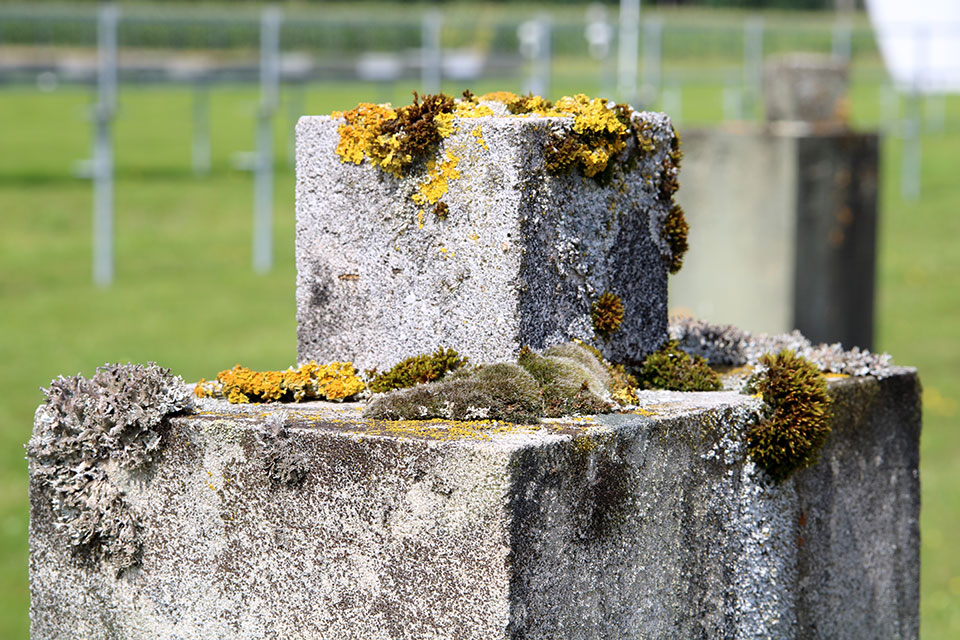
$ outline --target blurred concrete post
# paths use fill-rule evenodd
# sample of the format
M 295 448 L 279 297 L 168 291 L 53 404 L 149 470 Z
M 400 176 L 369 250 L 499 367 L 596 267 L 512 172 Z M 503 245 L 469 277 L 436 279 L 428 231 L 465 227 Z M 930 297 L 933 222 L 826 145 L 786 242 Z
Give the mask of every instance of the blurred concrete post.
M 424 94 L 436 94 L 440 92 L 442 83 L 442 43 L 441 38 L 443 17 L 441 11 L 432 10 L 427 12 L 423 15 L 422 22 L 421 62 L 421 89 Z
M 279 41 L 282 13 L 278 7 L 265 7 L 261 15 L 261 46 L 260 69 L 261 99 L 258 112 L 257 145 L 254 198 L 253 259 L 254 271 L 264 274 L 273 267 L 273 242 L 272 223 L 274 152 L 273 147 L 273 118 L 278 105 L 279 83 Z
M 93 231 L 93 282 L 99 286 L 106 286 L 112 283 L 114 276 L 114 196 L 113 173 L 114 169 L 112 125 L 117 105 L 117 31 L 119 19 L 119 10 L 114 4 L 105 4 L 99 9 L 98 24 L 98 101 L 95 108 L 94 118 L 96 127 L 93 154 L 94 202 Z
M 201 77 L 196 79 L 194 83 L 192 117 L 193 121 L 192 158 L 192 170 L 195 175 L 208 175 L 211 169 L 210 111 L 209 100 L 209 84 L 206 77 Z
M 588 43 L 588 49 L 590 56 L 600 64 L 602 95 L 611 96 L 615 91 L 614 68 L 608 61 L 611 51 L 611 45 L 614 34 L 613 27 L 609 24 L 606 6 L 597 2 L 590 4 L 586 10 L 586 24 L 584 35 Z
M 643 69 L 641 99 L 642 105 L 652 105 L 656 100 L 661 88 L 662 44 L 663 20 L 658 16 L 647 18 L 644 22 L 643 55 Z
M 640 0 L 621 0 L 619 16 L 618 67 L 617 96 L 621 101 L 632 102 L 636 100 L 637 94 L 637 65 L 639 37 Z
M 517 31 L 521 55 L 529 61 L 530 73 L 525 87 L 525 91 L 548 98 L 551 76 L 551 34 L 552 26 L 549 16 L 542 14 L 535 19 L 526 21 L 519 26 Z
M 756 110 L 762 90 L 763 75 L 764 21 L 761 16 L 751 16 L 745 21 L 744 30 L 743 93 L 744 97 L 743 104 L 744 117 L 749 120 L 753 120 L 756 116 Z

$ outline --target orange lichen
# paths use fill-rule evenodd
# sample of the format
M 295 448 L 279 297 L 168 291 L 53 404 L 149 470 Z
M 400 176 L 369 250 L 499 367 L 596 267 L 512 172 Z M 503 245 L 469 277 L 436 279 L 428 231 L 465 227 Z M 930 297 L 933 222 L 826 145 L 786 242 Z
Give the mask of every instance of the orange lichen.
M 195 385 L 194 393 L 199 397 L 224 397 L 232 403 L 321 400 L 342 400 L 359 394 L 365 387 L 350 362 L 333 362 L 322 366 L 311 361 L 295 369 L 291 368 L 285 371 L 254 371 L 238 364 L 234 368 L 218 373 L 216 382 L 202 380 Z
M 340 136 L 336 151 L 342 162 L 351 162 L 358 165 L 363 161 L 366 150 L 377 136 L 383 121 L 396 118 L 396 112 L 388 105 L 381 105 L 370 103 L 360 103 L 356 108 L 346 112 L 333 111 L 332 117 L 342 117 L 346 121 L 337 129 Z

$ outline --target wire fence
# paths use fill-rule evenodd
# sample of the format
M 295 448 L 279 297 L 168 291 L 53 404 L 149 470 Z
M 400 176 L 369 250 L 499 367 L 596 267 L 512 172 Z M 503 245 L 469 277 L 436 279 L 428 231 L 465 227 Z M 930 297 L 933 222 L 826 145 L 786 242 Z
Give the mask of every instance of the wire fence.
M 429 93 L 448 88 L 501 89 L 555 96 L 575 92 L 604 95 L 642 107 L 666 110 L 680 124 L 694 101 L 715 100 L 719 120 L 759 120 L 762 115 L 763 61 L 776 54 L 802 52 L 829 54 L 848 62 L 853 86 L 868 87 L 877 103 L 873 125 L 905 139 L 903 194 L 918 196 L 921 124 L 935 131 L 945 126 L 943 95 L 928 95 L 923 109 L 918 96 L 905 100 L 886 72 L 874 30 L 862 15 L 640 12 L 637 0 L 624 0 L 632 14 L 620 14 L 595 4 L 582 11 L 489 12 L 461 9 L 410 11 L 400 4 L 374 12 L 313 9 L 281 10 L 242 6 L 214 11 L 206 7 L 100 6 L 0 6 L 0 87 L 35 87 L 43 92 L 74 85 L 96 88 L 92 157 L 83 172 L 95 182 L 96 280 L 104 285 L 112 280 L 110 241 L 112 210 L 112 122 L 116 113 L 116 94 L 124 86 L 151 85 L 190 87 L 194 90 L 192 164 L 198 175 L 210 170 L 209 92 L 220 85 L 237 84 L 257 86 L 261 97 L 254 121 L 258 149 L 237 161 L 255 174 L 255 210 L 254 265 L 259 272 L 269 269 L 273 258 L 264 239 L 270 232 L 274 155 L 272 124 L 285 92 L 287 111 L 302 110 L 304 90 L 351 82 L 359 95 L 392 97 L 400 86 Z M 960 25 L 940 27 L 960 40 Z

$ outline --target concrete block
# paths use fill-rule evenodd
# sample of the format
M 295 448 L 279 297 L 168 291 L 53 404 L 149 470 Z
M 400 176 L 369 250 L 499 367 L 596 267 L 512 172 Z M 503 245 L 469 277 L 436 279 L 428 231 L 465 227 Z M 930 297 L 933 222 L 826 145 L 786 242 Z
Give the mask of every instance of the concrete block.
M 759 399 L 732 392 L 642 392 L 636 413 L 544 422 L 530 427 L 483 423 L 363 421 L 354 405 L 233 405 L 206 399 L 192 412 L 167 419 L 155 460 L 132 474 L 107 461 L 101 466 L 141 522 L 142 557 L 119 575 L 95 559 L 71 554 L 56 520 L 50 488 L 31 462 L 30 523 L 31 634 L 32 640 L 240 639 L 453 638 L 459 640 L 719 637 L 836 638 L 916 638 L 918 633 L 919 387 L 914 370 L 900 368 L 885 378 L 848 378 L 831 383 L 836 418 L 820 462 L 779 485 L 770 484 L 745 455 L 744 432 L 758 412 Z M 276 473 L 292 464 L 303 473 Z
M 804 122 L 821 127 L 826 125 L 841 126 L 847 121 L 847 108 L 848 64 L 840 58 L 827 55 L 807 53 L 790 53 L 772 57 L 766 61 L 764 67 L 764 96 L 767 121 L 781 121 Z
M 713 322 L 739 326 L 755 332 L 780 333 L 798 329 L 814 342 L 840 342 L 846 347 L 873 348 L 879 143 L 877 134 L 842 131 L 811 133 L 774 125 L 766 129 L 726 130 L 690 130 L 683 132 L 684 164 L 677 201 L 683 206 L 690 224 L 689 251 L 683 269 L 670 279 L 670 307 Z
M 572 118 L 490 116 L 455 120 L 458 131 L 444 140 L 436 157 L 457 159 L 443 199 L 450 211 L 443 221 L 411 198 L 426 179 L 422 163 L 408 176 L 397 178 L 369 164 L 343 163 L 335 152 L 341 120 L 328 117 L 303 117 L 297 127 L 297 288 L 299 360 L 352 360 L 359 368 L 388 367 L 403 358 L 444 346 L 453 348 L 477 362 L 512 359 L 523 344 L 538 349 L 575 338 L 593 339 L 590 306 L 607 289 L 620 297 L 625 307 L 625 324 L 602 343 L 605 355 L 619 361 L 636 360 L 658 347 L 665 338 L 667 315 L 666 257 L 670 250 L 659 232 L 670 205 L 657 193 L 661 183 L 676 171 L 664 166 L 673 136 L 670 120 L 661 114 L 638 113 L 633 116 L 652 142 L 652 150 L 642 152 L 636 165 L 618 173 L 607 187 L 577 172 L 553 176 L 544 169 L 544 151 L 550 132 L 572 127 Z

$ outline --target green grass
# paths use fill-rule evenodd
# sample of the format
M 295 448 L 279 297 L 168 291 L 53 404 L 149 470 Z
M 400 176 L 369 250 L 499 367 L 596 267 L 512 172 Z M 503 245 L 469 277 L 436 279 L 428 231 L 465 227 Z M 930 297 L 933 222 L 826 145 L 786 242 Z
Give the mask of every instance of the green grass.
M 105 361 L 156 361 L 193 381 L 239 362 L 255 368 L 281 368 L 295 362 L 293 174 L 282 160 L 276 184 L 276 268 L 266 276 L 253 275 L 250 265 L 252 179 L 230 165 L 234 152 L 252 149 L 256 93 L 249 89 L 220 88 L 213 91 L 213 174 L 198 179 L 189 173 L 191 93 L 172 89 L 124 89 L 116 133 L 117 155 L 116 284 L 104 290 L 91 286 L 91 186 L 71 175 L 74 162 L 88 154 L 89 127 L 85 120 L 90 96 L 83 90 L 62 90 L 53 94 L 7 89 L 0 94 L 0 223 L 0 436 L 0 638 L 26 638 L 28 631 L 26 466 L 22 448 L 30 433 L 33 410 L 43 398 L 39 388 L 59 374 L 90 373 Z M 925 386 L 925 420 L 922 444 L 923 514 L 922 634 L 928 639 L 960 637 L 960 559 L 952 544 L 960 525 L 960 432 L 955 428 L 960 398 L 960 246 L 960 187 L 955 179 L 960 143 L 960 99 L 949 100 L 947 132 L 924 136 L 923 199 L 914 203 L 899 200 L 899 144 L 885 143 L 880 247 L 878 333 L 880 347 L 890 351 L 898 363 L 918 366 Z M 386 96 L 404 102 L 406 90 L 341 84 L 310 88 L 305 110 L 317 114 Z M 685 88 L 683 117 L 687 124 L 717 121 L 723 101 L 721 84 Z M 877 86 L 863 82 L 854 89 L 854 116 L 859 123 L 878 119 Z M 595 91 L 599 88 L 570 73 L 556 77 L 555 92 Z M 284 158 L 289 124 L 282 111 L 277 123 L 279 157 Z M 515 79 L 473 87 L 478 92 L 504 86 L 517 89 Z

